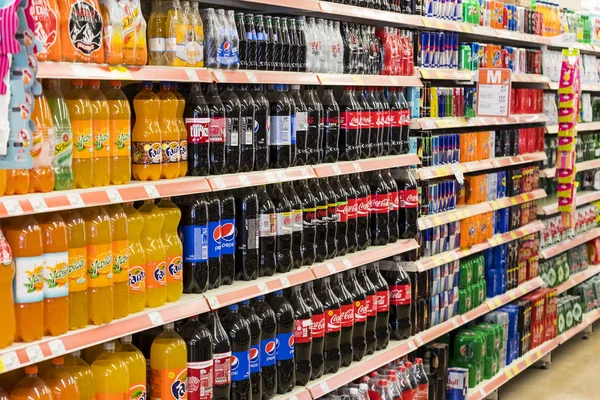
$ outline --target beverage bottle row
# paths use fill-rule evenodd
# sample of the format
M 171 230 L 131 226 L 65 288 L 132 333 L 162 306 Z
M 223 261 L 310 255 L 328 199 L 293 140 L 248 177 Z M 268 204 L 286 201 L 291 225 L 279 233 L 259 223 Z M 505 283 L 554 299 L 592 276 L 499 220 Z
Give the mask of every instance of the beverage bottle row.
M 409 14 L 414 14 L 416 9 L 420 10 L 421 0 L 344 0 L 340 1 L 334 1 L 348 5 L 394 12 Z

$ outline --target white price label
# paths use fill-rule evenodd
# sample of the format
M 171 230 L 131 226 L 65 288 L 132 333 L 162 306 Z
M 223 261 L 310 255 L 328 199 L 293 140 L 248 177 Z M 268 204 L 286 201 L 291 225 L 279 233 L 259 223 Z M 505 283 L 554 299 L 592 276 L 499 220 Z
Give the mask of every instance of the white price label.
M 327 263 L 326 265 L 329 272 L 329 273 L 334 274 L 337 272 L 337 271 L 333 263 Z
M 296 396 L 293 396 L 289 397 L 289 400 L 298 400 L 298 397 Z
M 355 171 L 358 172 L 362 172 L 362 169 L 359 163 L 357 162 L 355 162 L 352 164 Z
M 261 294 L 266 294 L 269 290 L 267 286 L 264 282 L 259 282 L 257 285 L 259 290 Z
M 345 257 L 342 261 L 345 266 L 345 267 L 349 269 L 353 267 L 353 265 L 351 261 L 346 258 Z
M 411 352 L 417 349 L 416 348 L 416 347 L 412 340 L 408 342 L 408 346 Z
M 479 392 L 481 396 L 485 397 L 487 394 L 483 387 L 481 387 L 480 389 L 479 387 Z
M 40 197 L 34 197 L 29 200 L 32 207 L 36 212 L 44 212 L 48 210 L 48 207 L 44 199 Z
M 342 173 L 342 172 L 339 166 L 334 164 L 333 166 L 332 164 L 332 168 L 335 175 L 341 175 Z
M 253 72 L 246 72 L 247 77 L 250 83 L 258 83 L 258 80 L 256 76 Z
M 243 186 L 251 186 L 251 183 L 247 175 L 240 175 L 239 179 Z
M 311 176 L 309 172 L 304 168 L 301 168 L 301 173 L 302 177 L 309 177 Z
M 423 345 L 424 343 L 424 341 L 421 336 L 417 336 L 416 339 L 416 341 L 419 347 Z
M 164 321 L 162 317 L 159 312 L 154 311 L 149 313 L 148 316 L 153 326 L 162 325 L 164 324 Z
M 156 198 L 160 197 L 160 195 L 155 185 L 150 185 L 144 185 L 144 187 L 148 196 L 151 198 Z
M 452 320 L 452 324 L 454 328 L 456 328 L 460 325 L 459 324 L 457 320 L 458 319 L 452 319 L 451 322 Z
M 281 278 L 280 276 L 280 281 L 282 285 L 282 286 L 286 288 L 290 286 L 290 284 L 289 280 L 286 276 L 282 276 Z
M 197 74 L 196 70 L 195 70 L 191 68 L 185 68 L 185 72 L 188 77 L 188 80 L 192 82 L 199 82 L 199 78 Z
M 7 200 L 3 202 L 5 208 L 9 216 L 23 215 L 23 210 L 20 204 L 17 200 Z
M 67 194 L 67 198 L 73 207 L 83 207 L 86 205 L 85 204 L 80 194 L 76 193 L 69 193 L 71 194 Z
M 58 339 L 56 340 L 50 341 L 48 344 L 51 351 L 54 356 L 58 356 L 62 355 L 66 353 L 66 350 L 62 340 Z
M 320 388 L 323 393 L 324 394 L 329 393 L 331 391 L 327 382 L 323 382 L 320 384 Z
M 207 299 L 209 304 L 210 308 L 214 310 L 218 309 L 220 307 L 220 303 L 217 297 L 216 296 L 212 296 Z
M 41 361 L 44 357 L 44 356 L 41 349 L 39 345 L 34 345 L 27 347 L 25 350 L 27 354 L 30 361 L 34 363 L 37 362 Z
M 286 175 L 284 171 L 277 171 L 276 174 L 279 179 L 279 180 L 283 181 L 287 180 L 287 179 Z
M 2 362 L 4 365 L 4 371 L 12 370 L 16 369 L 20 366 L 20 362 L 17 355 L 15 351 L 11 351 L 11 352 L 6 353 L 1 356 L 2 360 Z
M 219 177 L 215 177 L 217 178 L 213 178 L 213 182 L 217 190 L 220 190 L 228 188 L 223 178 Z
M 227 80 L 223 72 L 217 69 L 216 69 L 211 70 L 211 71 L 218 83 L 223 83 L 227 81 Z
M 118 190 L 116 189 L 106 189 L 106 193 L 111 203 L 119 203 L 123 202 L 123 200 Z
M 452 164 L 452 170 L 458 182 L 461 186 L 464 185 L 464 177 L 463 173 L 460 169 L 458 165 L 459 164 Z
M 270 183 L 276 182 L 277 180 L 277 176 L 272 172 L 265 172 L 265 176 L 266 180 Z

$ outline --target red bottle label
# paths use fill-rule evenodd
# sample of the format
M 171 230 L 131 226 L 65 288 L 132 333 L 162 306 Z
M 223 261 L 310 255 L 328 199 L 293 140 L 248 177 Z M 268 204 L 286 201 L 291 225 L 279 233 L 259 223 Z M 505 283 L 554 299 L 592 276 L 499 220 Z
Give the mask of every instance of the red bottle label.
M 325 314 L 313 314 L 312 317 L 312 329 L 311 333 L 313 338 L 319 338 L 323 337 L 325 333 L 326 321 Z
M 214 117 L 210 119 L 209 128 L 209 141 L 212 143 L 220 143 L 225 142 L 226 134 L 226 119 L 223 117 Z
M 392 110 L 389 112 L 390 124 L 393 127 L 398 127 L 402 126 L 402 115 L 400 110 Z
M 219 386 L 227 384 L 231 382 L 231 352 L 224 353 L 213 354 L 214 368 L 213 372 L 214 374 L 214 385 L 219 385 Z
M 402 285 L 390 285 L 389 289 L 390 305 L 411 305 L 411 284 L 404 284 Z
M 418 384 L 414 395 L 413 400 L 427 400 L 429 399 L 428 392 L 428 385 L 429 384 L 426 383 L 422 384 Z
M 399 207 L 404 208 L 417 208 L 418 204 L 418 194 L 417 189 L 413 189 L 409 190 L 398 190 L 399 200 Z
M 356 219 L 358 215 L 358 200 L 354 198 L 349 198 L 346 207 L 346 213 L 347 219 Z
M 341 314 L 341 309 L 330 309 L 325 311 L 325 333 L 338 332 L 341 328 L 342 319 Z
M 185 122 L 187 133 L 187 140 L 189 144 L 205 144 L 209 142 L 209 132 L 210 118 L 186 118 Z
M 400 204 L 399 191 L 390 191 L 389 194 L 389 210 L 392 211 L 398 211 L 400 207 Z
M 371 194 L 369 197 L 369 201 L 368 206 L 371 214 L 389 213 L 389 197 L 388 193 L 383 193 L 381 194 Z
M 402 400 L 414 400 L 414 396 L 416 391 L 415 389 L 409 389 L 402 392 Z
M 375 295 L 367 295 L 366 298 L 367 312 L 367 316 L 369 317 L 378 315 L 377 314 L 377 306 L 376 308 L 377 296 Z
M 357 322 L 365 322 L 368 314 L 368 307 L 367 300 L 355 300 L 354 303 L 354 321 Z
M 344 202 L 346 203 L 337 203 L 336 211 L 337 217 L 338 222 L 347 222 L 348 216 L 348 202 Z
M 391 111 L 389 110 L 384 110 L 383 113 L 382 118 L 382 122 L 384 127 L 389 127 L 393 126 L 392 124 L 392 120 Z
M 188 400 L 211 400 L 213 391 L 213 360 L 198 362 L 187 362 L 188 371 L 187 384 L 188 396 Z
M 361 127 L 361 116 L 359 111 L 346 111 L 340 113 L 340 129 L 353 130 L 359 130 Z
M 354 322 L 354 307 L 353 303 L 350 304 L 341 306 L 341 326 L 344 327 L 352 327 Z
M 361 117 L 361 126 L 363 129 L 367 129 L 374 128 L 375 126 L 374 119 L 373 115 L 374 113 L 370 111 L 363 111 L 360 113 Z
M 389 292 L 386 290 L 382 291 L 378 291 L 376 294 L 376 308 L 377 312 L 387 312 L 389 309 Z
M 312 339 L 312 319 L 299 319 L 294 321 L 294 339 L 295 343 L 309 343 Z
M 401 119 L 401 125 L 408 126 L 410 125 L 410 121 L 411 119 L 410 115 L 410 111 L 407 109 L 400 111 Z

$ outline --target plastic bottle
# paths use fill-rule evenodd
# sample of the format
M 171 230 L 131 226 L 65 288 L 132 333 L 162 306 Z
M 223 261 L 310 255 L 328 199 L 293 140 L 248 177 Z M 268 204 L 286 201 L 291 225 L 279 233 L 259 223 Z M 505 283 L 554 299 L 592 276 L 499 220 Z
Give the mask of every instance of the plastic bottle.
M 160 102 L 159 119 L 159 123 L 162 135 L 162 155 L 163 163 L 161 173 L 162 178 L 170 179 L 178 177 L 180 173 L 179 128 L 176 118 L 178 109 L 177 98 L 170 90 L 171 83 L 167 82 L 160 82 L 160 90 L 157 94 Z
M 115 65 L 122 64 L 123 60 L 123 17 L 121 8 L 116 0 L 99 0 L 103 21 L 103 42 L 105 63 Z
M 37 376 L 38 370 L 38 365 L 31 365 L 24 368 L 26 376 L 18 382 L 11 392 L 11 400 L 54 400 L 51 388 L 41 379 Z
M 56 336 L 67 332 L 69 325 L 68 313 L 69 309 L 68 301 L 69 263 L 68 247 L 67 226 L 61 217 L 56 213 L 46 213 L 38 217 L 42 233 L 44 257 L 44 312 L 45 334 Z
M 198 316 L 192 316 L 181 327 L 179 331 L 187 346 L 187 382 L 188 396 L 189 400 L 213 399 L 213 378 L 214 368 L 212 335 L 206 326 L 198 321 Z
M 175 332 L 173 323 L 164 324 L 164 330 L 153 342 L 151 348 L 150 362 L 151 376 L 151 400 L 159 400 L 171 397 L 175 399 L 187 399 L 187 386 L 186 382 L 187 374 L 187 350 L 185 341 Z
M 65 95 L 65 99 L 71 124 L 73 145 L 72 165 L 73 175 L 73 188 L 88 188 L 92 186 L 92 112 L 91 103 L 86 93 L 83 89 L 83 80 L 71 80 L 71 90 Z
M 166 259 L 166 281 L 167 301 L 172 302 L 176 301 L 180 298 L 183 291 L 182 272 L 183 265 L 182 260 L 183 249 L 181 241 L 178 234 L 178 226 L 181 219 L 181 210 L 168 198 L 162 198 L 157 207 L 161 209 L 164 216 L 165 222 L 162 231 L 162 240 L 165 247 Z
M 40 375 L 42 378 L 52 391 L 54 400 L 71 400 L 80 398 L 79 389 L 76 381 L 70 372 L 65 369 L 64 362 L 65 364 L 64 357 L 60 356 L 52 359 L 52 367 Z
M 105 94 L 108 102 L 110 121 L 109 125 L 110 141 L 110 146 L 109 150 L 110 160 L 110 185 L 116 185 L 129 183 L 131 178 L 131 112 L 129 102 L 122 90 L 120 81 L 110 81 L 110 90 Z
M 129 370 L 121 354 L 115 352 L 115 343 L 112 341 L 103 344 L 104 352 L 98 356 L 91 366 L 95 385 L 95 400 L 128 399 L 130 385 Z
M 61 46 L 62 60 L 70 62 L 85 62 L 104 63 L 104 49 L 102 41 L 102 30 L 103 24 L 101 11 L 97 0 L 59 0 Z M 72 26 L 81 27 L 82 32 L 74 32 L 71 28 Z
M 166 251 L 161 237 L 161 233 L 164 222 L 164 217 L 163 213 L 159 208 L 155 206 L 152 200 L 147 200 L 138 210 L 144 218 L 144 225 L 141 236 L 141 242 L 142 246 L 145 251 L 146 262 L 145 266 L 146 286 L 146 307 L 157 307 L 164 304 L 167 296 L 166 287 Z
M 152 92 L 152 82 L 144 81 L 142 84 L 142 91 L 135 97 L 133 102 L 136 118 L 136 122 L 132 132 L 132 171 L 134 179 L 143 181 L 150 180 L 157 180 L 161 177 L 162 159 L 162 142 L 161 126 L 158 120 L 159 112 L 161 103 L 157 95 Z
M 204 31 L 203 22 L 199 12 L 199 6 L 198 2 L 192 2 L 191 5 L 192 10 L 191 19 L 191 28 L 195 34 L 195 40 L 194 44 L 195 48 L 195 60 L 194 67 L 204 67 Z
M 92 108 L 92 187 L 107 186 L 110 182 L 110 135 L 109 131 L 110 119 L 110 114 L 107 99 L 100 90 L 100 80 L 89 80 L 88 85 L 87 94 L 90 100 Z
M 167 56 L 172 55 L 172 59 L 170 65 L 177 66 L 193 66 L 195 62 L 194 48 L 190 44 L 189 35 L 191 31 L 190 20 L 190 16 L 182 12 L 179 0 L 172 0 L 172 9 L 169 9 L 167 16 L 167 30 L 170 41 L 167 42 Z M 174 52 L 171 50 L 174 43 Z M 173 44 L 173 37 L 175 40 Z
M 94 378 L 91 367 L 80 357 L 80 351 L 76 351 L 64 357 L 64 369 L 70 373 L 75 380 L 76 383 L 79 390 L 79 400 L 94 400 L 95 391 L 94 384 Z
M 145 307 L 146 301 L 146 287 L 145 252 L 140 240 L 141 233 L 144 226 L 144 218 L 140 212 L 133 207 L 133 203 L 127 203 L 123 205 L 124 212 L 127 216 L 129 251 L 129 309 L 128 313 L 131 314 L 142 311 Z
M 98 325 L 110 322 L 113 318 L 113 264 L 112 241 L 112 228 L 111 219 L 103 207 L 96 207 L 94 208 L 87 208 L 83 210 L 86 231 L 87 251 L 88 283 L 88 315 L 89 323 Z
M 147 25 L 142 12 L 139 0 L 121 0 L 118 3 L 121 8 L 122 17 L 123 43 L 123 64 L 132 65 L 146 65 L 148 60 L 148 53 L 146 41 L 146 31 Z
M 128 230 L 128 220 L 123 208 L 120 204 L 113 204 L 105 208 L 111 220 L 112 233 L 113 275 L 113 295 L 114 313 L 113 318 L 118 319 L 128 315 L 129 285 L 129 253 Z
M 3 323 L 2 330 L 0 330 L 0 349 L 11 345 L 14 341 L 16 329 L 15 312 L 13 292 L 13 279 L 15 275 L 15 269 L 11 249 L 1 230 L 0 231 L 0 304 L 4 304 L 0 309 L 0 319 Z
M 58 4 L 56 0 L 46 0 L 33 2 L 30 8 L 31 16 L 35 24 L 35 37 L 43 43 L 42 49 L 38 49 L 36 56 L 39 61 L 61 61 L 61 45 Z
M 187 131 L 183 116 L 185 109 L 185 99 L 177 89 L 177 84 L 172 82 L 171 87 L 171 91 L 177 99 L 177 106 L 176 123 L 178 128 L 179 136 L 180 169 L 179 173 L 179 177 L 184 177 L 187 173 L 187 158 L 188 154 L 187 143 Z
M 35 97 L 35 102 L 31 116 L 31 121 L 35 124 L 35 128 L 33 132 L 33 144 L 31 148 L 31 154 L 34 160 L 33 169 L 30 170 L 29 192 L 50 192 L 54 187 L 55 178 L 52 166 L 54 155 L 54 144 L 55 134 L 52 119 L 52 115 L 48 103 L 44 94 L 39 95 Z
M 148 23 L 148 48 L 149 50 L 148 65 L 170 65 L 166 56 L 167 34 L 166 24 L 167 18 L 167 12 L 165 2 L 160 0 L 152 0 L 152 11 Z
M 146 379 L 146 359 L 140 350 L 132 344 L 132 335 L 128 335 L 121 338 L 121 341 L 116 350 L 122 358 L 127 366 L 129 373 L 129 394 L 127 398 L 132 400 L 137 399 L 146 399 L 147 394 Z
M 6 238 L 12 250 L 15 264 L 15 277 L 13 284 L 15 307 L 16 328 L 15 341 L 29 342 L 41 339 L 44 330 L 43 317 L 43 269 L 44 261 L 41 229 L 33 215 L 11 219 L 4 231 Z

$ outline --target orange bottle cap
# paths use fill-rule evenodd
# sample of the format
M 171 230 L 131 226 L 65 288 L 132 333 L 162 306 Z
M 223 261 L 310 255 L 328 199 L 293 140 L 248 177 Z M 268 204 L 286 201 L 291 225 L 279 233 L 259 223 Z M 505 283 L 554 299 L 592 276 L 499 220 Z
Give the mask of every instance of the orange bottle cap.
M 111 87 L 121 87 L 122 85 L 120 80 L 111 80 L 109 83 Z
M 100 80 L 89 80 L 88 83 L 89 86 L 92 87 L 100 87 Z
M 63 365 L 64 363 L 64 357 L 62 356 L 60 356 L 53 359 L 52 360 L 52 365 Z
M 72 88 L 74 86 L 83 86 L 83 80 L 79 79 L 75 79 L 71 80 L 71 84 Z
M 36 365 L 30 365 L 25 367 L 25 373 L 29 375 L 37 374 L 38 372 L 38 366 Z

